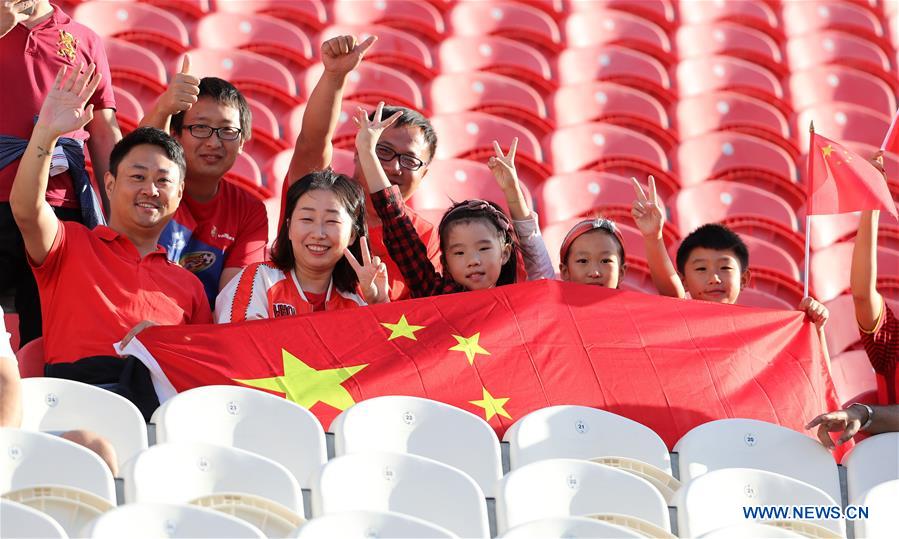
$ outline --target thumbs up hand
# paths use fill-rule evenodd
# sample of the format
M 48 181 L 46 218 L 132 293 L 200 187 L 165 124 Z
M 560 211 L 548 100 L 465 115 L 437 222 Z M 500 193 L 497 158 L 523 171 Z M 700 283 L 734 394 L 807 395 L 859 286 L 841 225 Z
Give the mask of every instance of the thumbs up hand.
M 321 56 L 323 65 L 326 71 L 342 76 L 356 68 L 361 62 L 365 54 L 377 40 L 377 36 L 368 36 L 362 43 L 357 43 L 356 38 L 350 35 L 342 35 L 329 39 L 321 44 Z
M 169 85 L 165 92 L 161 95 L 157 104 L 156 109 L 168 115 L 172 115 L 190 109 L 193 104 L 198 101 L 200 79 L 190 74 L 190 56 L 185 54 L 180 72 L 173 76 Z

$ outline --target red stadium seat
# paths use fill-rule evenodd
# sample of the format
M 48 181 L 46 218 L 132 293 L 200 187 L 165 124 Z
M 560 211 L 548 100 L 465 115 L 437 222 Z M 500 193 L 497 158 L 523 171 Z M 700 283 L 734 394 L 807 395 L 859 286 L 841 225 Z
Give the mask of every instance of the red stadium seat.
M 427 180 L 422 182 L 409 201 L 411 206 L 416 209 L 439 209 L 445 211 L 455 202 L 476 198 L 492 201 L 500 205 L 508 215 L 509 209 L 502 191 L 485 163 L 463 159 L 443 159 L 433 161 L 428 168 Z M 534 207 L 530 194 L 525 188 L 524 195 L 529 204 Z
M 760 268 L 774 271 L 780 273 L 789 277 L 793 280 L 799 281 L 801 278 L 801 274 L 799 266 L 795 259 L 785 250 L 770 242 L 751 236 L 745 236 L 743 239 L 749 249 L 750 257 L 750 262 L 749 266 L 754 270 Z
M 888 115 L 896 112 L 897 102 L 893 89 L 880 78 L 856 69 L 835 65 L 825 65 L 803 71 L 794 71 L 789 79 L 789 85 L 793 108 L 798 111 L 820 104 L 832 102 L 843 102 L 865 107 L 879 113 Z
M 297 72 L 311 63 L 314 54 L 312 44 L 307 36 L 292 25 L 267 15 L 219 12 L 204 17 L 197 26 L 196 32 L 199 47 L 215 49 L 240 49 L 254 52 L 281 62 L 293 72 Z
M 16 313 L 4 313 L 3 317 L 6 330 L 10 335 L 10 346 L 14 352 L 18 351 L 20 342 L 19 325 L 19 315 Z
M 18 350 L 16 354 L 16 358 L 18 362 L 19 371 L 21 378 L 36 377 L 40 377 L 44 376 L 44 367 L 45 363 L 44 354 L 43 336 L 29 342 Z
M 156 53 L 169 70 L 175 69 L 174 60 L 189 47 L 188 30 L 179 18 L 165 10 L 144 3 L 92 1 L 80 4 L 72 14 L 73 19 L 89 27 L 103 37 L 117 37 L 142 46 Z
M 780 146 L 757 137 L 732 131 L 719 131 L 682 141 L 677 150 L 676 163 L 681 185 L 690 186 L 711 180 L 723 180 L 750 184 L 775 194 L 795 209 L 801 208 L 807 198 L 804 190 L 798 183 L 799 177 L 795 161 L 791 155 Z
M 641 260 L 635 259 L 628 262 L 628 266 L 624 276 L 619 285 L 620 289 L 655 295 L 659 293 L 652 281 L 651 274 L 648 265 Z
M 423 112 L 427 115 L 423 97 L 418 85 L 408 76 L 396 70 L 382 65 L 362 63 L 354 70 L 348 74 L 344 91 L 344 98 L 357 101 L 375 106 L 381 101 L 387 103 L 409 107 Z M 304 76 L 306 93 L 305 98 L 308 100 L 312 90 L 324 71 L 323 65 L 318 63 L 309 67 Z
M 480 111 L 507 119 L 519 123 L 540 137 L 552 131 L 553 125 L 548 117 L 545 102 L 535 90 L 526 84 L 510 77 L 486 72 L 468 72 L 440 75 L 432 81 L 429 89 L 431 106 L 434 114 L 446 114 L 467 111 Z
M 454 73 L 476 71 L 488 71 L 515 78 L 532 86 L 544 94 L 551 92 L 556 88 L 556 82 L 553 78 L 551 68 L 545 56 L 532 47 L 507 38 L 488 36 L 472 36 L 468 37 L 453 37 L 445 40 L 439 45 L 438 54 L 441 73 Z
M 558 66 L 559 78 L 562 85 L 571 85 L 595 80 L 617 82 L 648 93 L 667 105 L 674 101 L 673 89 L 668 70 L 663 64 L 651 56 L 619 46 L 594 46 L 565 49 L 558 57 Z
M 781 299 L 788 304 L 794 309 L 800 304 L 803 298 L 803 286 L 799 281 L 777 272 L 768 270 L 765 268 L 753 268 L 748 287 L 754 289 L 766 292 Z
M 798 222 L 794 210 L 780 198 L 760 188 L 733 182 L 721 181 L 710 181 L 701 183 L 682 189 L 668 204 L 672 214 L 672 220 L 678 223 L 678 227 L 682 234 L 686 235 L 703 224 L 720 222 L 725 224 L 737 217 L 748 216 L 757 221 L 766 221 L 778 224 L 789 230 L 796 231 Z
M 569 16 L 565 24 L 568 47 L 584 47 L 598 45 L 618 45 L 648 54 L 668 65 L 673 59 L 671 42 L 665 30 L 656 24 L 640 16 L 617 10 L 598 9 L 594 11 L 576 12 Z
M 676 40 L 679 55 L 681 59 L 719 55 L 731 56 L 759 64 L 776 74 L 783 75 L 786 70 L 784 64 L 779 43 L 768 34 L 736 23 L 726 22 L 715 22 L 713 23 L 681 26 L 677 31 Z
M 890 58 L 880 46 L 868 40 L 840 31 L 826 30 L 793 37 L 786 44 L 787 57 L 791 71 L 795 72 L 813 68 L 821 65 L 836 64 L 854 68 L 874 74 L 895 86 L 895 76 L 892 71 Z
M 321 0 L 304 0 L 300 2 L 293 0 L 216 0 L 216 11 L 221 12 L 247 14 L 261 14 L 268 15 L 297 26 L 303 30 L 319 31 L 327 23 L 327 12 Z
M 858 402 L 869 404 L 877 404 L 877 377 L 865 350 L 853 350 L 836 355 L 833 351 L 828 350 L 831 355 L 831 374 L 838 398 L 843 407 Z M 826 327 L 830 331 L 830 322 Z M 855 332 L 859 333 L 856 327 Z
M 521 180 L 527 187 L 532 188 L 544 180 L 549 174 L 543 153 L 537 138 L 529 131 L 517 124 L 505 119 L 478 112 L 466 112 L 461 113 L 433 116 L 431 121 L 440 142 L 437 147 L 436 159 L 459 158 L 485 162 L 490 156 L 495 155 L 492 141 L 497 140 L 503 148 L 507 149 L 513 138 L 518 136 L 519 140 L 516 157 L 516 163 Z
M 702 58 L 693 58 L 684 60 L 677 66 L 676 73 L 677 86 L 682 97 L 688 97 L 721 90 L 731 90 L 767 101 L 776 106 L 784 113 L 789 113 L 790 109 L 784 102 L 784 90 L 778 78 L 769 70 L 749 61 L 726 56 L 711 56 Z
M 837 242 L 852 240 L 855 236 L 859 223 L 859 215 L 855 212 L 846 214 L 824 215 L 817 215 L 811 216 L 811 222 L 810 247 L 813 251 L 825 248 Z M 899 251 L 899 227 L 893 217 L 886 212 L 881 211 L 878 229 L 878 245 L 894 250 Z
M 561 87 L 553 96 L 554 114 L 559 127 L 565 127 L 586 122 L 600 121 L 628 128 L 646 135 L 656 140 L 667 150 L 673 149 L 677 142 L 677 137 L 672 133 L 671 124 L 665 108 L 657 99 L 648 94 L 617 83 L 596 81 Z
M 348 100 L 341 101 L 341 110 L 332 140 L 334 147 L 352 150 L 355 148 L 355 137 L 358 130 L 351 119 L 355 113 L 357 108 L 361 106 L 369 112 L 375 108 L 368 104 L 356 101 Z M 287 125 L 285 129 L 285 135 L 288 140 L 295 141 L 301 130 L 303 117 L 307 103 L 300 104 L 290 113 Z
M 261 171 L 262 175 L 266 178 L 272 194 L 271 198 L 276 200 L 280 203 L 281 193 L 287 176 L 294 151 L 293 147 L 280 152 L 271 158 L 264 166 Z M 276 236 L 270 236 L 271 239 Z
M 741 290 L 737 301 L 737 305 L 751 307 L 784 310 L 789 310 L 794 309 L 797 305 L 792 305 L 784 299 L 759 289 L 748 287 Z
M 853 247 L 853 242 L 841 242 L 811 253 L 810 282 L 818 300 L 824 302 L 829 301 L 849 290 L 849 263 L 851 259 Z M 877 253 L 878 277 L 899 278 L 899 251 L 895 251 L 880 246 Z
M 826 327 L 825 335 L 829 354 L 833 357 L 855 347 L 861 339 L 855 314 L 854 302 L 851 294 L 843 294 L 825 303 L 829 313 L 829 317 Z
M 239 154 L 232 168 L 225 174 L 224 179 L 244 189 L 261 200 L 272 198 L 273 191 L 264 186 L 262 180 L 262 174 L 259 167 L 251 156 L 244 152 Z
M 573 13 L 590 12 L 600 9 L 609 9 L 622 11 L 637 15 L 666 29 L 670 29 L 674 26 L 676 18 L 674 4 L 669 0 L 645 0 L 638 2 L 631 0 L 569 0 L 570 9 Z
M 167 75 L 166 68 L 156 54 L 141 46 L 115 38 L 105 38 L 104 43 L 106 50 L 113 84 L 129 92 L 143 105 L 152 106 L 167 87 Z
M 249 154 L 256 163 L 266 163 L 278 153 L 288 148 L 288 141 L 281 138 L 279 125 L 275 116 L 266 106 L 252 98 L 247 98 L 252 117 L 252 135 L 250 140 L 244 144 L 243 151 Z M 272 186 L 271 179 L 263 174 L 263 185 L 268 187 Z
M 786 36 L 792 37 L 824 30 L 839 30 L 880 43 L 886 43 L 884 29 L 877 16 L 867 9 L 845 2 L 833 0 L 821 0 L 814 2 L 793 1 L 784 3 L 782 11 Z
M 781 146 L 792 156 L 797 157 L 799 152 L 791 141 L 792 135 L 790 124 L 784 114 L 775 107 L 764 101 L 735 92 L 723 91 L 682 98 L 677 104 L 676 111 L 679 137 L 683 140 L 696 137 L 715 131 L 734 131 L 762 138 Z
M 732 22 L 764 32 L 779 42 L 782 38 L 783 33 L 779 23 L 779 19 L 773 8 L 764 2 L 757 2 L 741 1 L 737 2 L 729 1 L 689 0 L 680 2 L 680 11 L 681 25 L 692 25 L 716 22 Z
M 139 101 L 129 92 L 117 86 L 113 87 L 116 104 L 116 118 L 124 136 L 138 127 L 140 121 L 144 115 L 144 111 Z
M 333 11 L 334 21 L 338 24 L 343 24 L 369 26 L 377 24 L 395 28 L 412 33 L 435 43 L 441 40 L 446 31 L 443 16 L 434 6 L 428 3 L 411 0 L 335 0 L 333 4 Z
M 798 112 L 797 117 L 797 124 L 799 128 L 799 147 L 802 152 L 806 152 L 808 148 L 809 136 L 808 126 L 813 120 L 816 132 L 828 138 L 839 142 L 852 141 L 860 142 L 879 147 L 889 127 L 892 117 L 886 114 L 875 112 L 866 107 L 845 103 L 832 102 L 819 104 Z
M 633 219 L 630 212 L 635 195 L 631 180 L 615 174 L 595 171 L 583 171 L 552 176 L 538 186 L 534 193 L 536 204 L 540 214 L 542 223 L 549 224 L 591 217 L 602 216 L 613 220 L 620 224 L 633 225 Z M 670 222 L 666 221 L 663 231 L 663 237 L 666 245 L 674 245 L 678 239 L 677 231 Z
M 298 102 L 294 78 L 288 70 L 278 62 L 259 54 L 241 50 L 195 49 L 189 51 L 191 62 L 191 72 L 199 77 L 213 76 L 228 80 L 249 97 L 255 98 L 266 106 L 279 118 L 283 118 Z
M 452 33 L 457 36 L 476 36 L 493 35 L 505 37 L 534 46 L 549 54 L 557 53 L 563 46 L 559 28 L 555 20 L 543 11 L 523 3 L 508 1 L 494 1 L 490 2 L 461 2 L 454 5 L 447 17 Z
M 395 69 L 408 75 L 419 82 L 430 81 L 436 74 L 435 62 L 428 46 L 421 39 L 410 33 L 386 26 L 381 25 L 369 26 L 333 25 L 324 29 L 319 35 L 317 42 L 321 43 L 328 39 L 340 35 L 355 35 L 360 42 L 370 35 L 375 35 L 379 38 L 365 56 L 365 62 L 379 64 Z

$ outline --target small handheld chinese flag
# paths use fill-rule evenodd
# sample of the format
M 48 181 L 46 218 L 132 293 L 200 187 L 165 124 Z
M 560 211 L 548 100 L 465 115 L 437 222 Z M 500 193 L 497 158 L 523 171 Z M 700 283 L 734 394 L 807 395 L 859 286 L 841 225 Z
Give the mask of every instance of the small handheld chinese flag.
M 837 214 L 865 210 L 884 210 L 899 218 L 896 206 L 882 173 L 864 158 L 853 153 L 837 143 L 812 131 L 810 140 L 807 215 Z
M 881 146 L 881 150 L 899 155 L 899 124 L 899 111 L 898 109 L 887 132 Z

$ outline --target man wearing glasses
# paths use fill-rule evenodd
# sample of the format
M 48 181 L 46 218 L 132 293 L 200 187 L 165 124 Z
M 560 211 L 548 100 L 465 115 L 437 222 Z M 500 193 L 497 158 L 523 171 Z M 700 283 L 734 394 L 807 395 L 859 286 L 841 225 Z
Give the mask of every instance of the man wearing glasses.
M 282 193 L 286 193 L 289 186 L 309 172 L 330 166 L 333 149 L 331 143 L 337 123 L 344 86 L 349 73 L 359 65 L 365 53 L 377 39 L 373 36 L 358 44 L 353 36 L 339 36 L 321 43 L 321 57 L 324 70 L 308 101 L 300 133 L 297 138 L 294 154 Z M 398 120 L 382 134 L 376 153 L 390 182 L 398 186 L 405 200 L 410 198 L 425 176 L 436 149 L 437 137 L 429 121 L 420 112 L 403 107 L 384 106 L 383 118 L 389 117 L 397 112 L 403 112 Z M 366 193 L 366 215 L 372 256 L 378 256 L 387 265 L 391 302 L 411 297 L 398 267 L 390 257 L 384 244 L 381 224 L 372 206 L 368 192 L 364 189 Z M 407 212 L 420 236 L 427 246 L 429 259 L 439 268 L 439 239 L 435 226 L 407 207 Z M 354 178 L 365 186 L 365 179 L 357 156 L 355 156 Z M 282 209 L 285 203 L 282 194 Z
M 203 284 L 210 304 L 214 305 L 217 294 L 242 268 L 252 263 L 264 261 L 268 232 L 267 216 L 263 203 L 241 188 L 223 180 L 251 135 L 251 114 L 244 96 L 230 82 L 212 77 L 200 79 L 189 74 L 189 61 L 186 57 L 180 73 L 174 76 L 171 84 L 142 123 L 163 129 L 170 128 L 173 136 L 183 144 L 187 166 L 184 197 L 178 211 L 161 236 L 159 244 L 166 248 L 169 259 L 196 274 Z

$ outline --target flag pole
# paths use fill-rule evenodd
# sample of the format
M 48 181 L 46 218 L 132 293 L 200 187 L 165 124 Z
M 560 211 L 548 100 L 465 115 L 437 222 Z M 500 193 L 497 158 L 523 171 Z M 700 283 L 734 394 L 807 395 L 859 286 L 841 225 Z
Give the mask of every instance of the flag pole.
M 813 192 L 808 195 L 808 203 L 806 208 L 805 227 L 804 266 L 803 289 L 803 297 L 807 297 L 809 293 L 810 252 L 810 236 Z M 809 129 L 810 135 L 806 182 L 807 187 L 811 187 L 811 181 L 813 170 L 813 165 L 815 146 L 815 134 L 813 121 L 811 121 Z
M 890 140 L 899 120 L 899 111 L 898 109 L 892 121 L 883 141 L 880 148 L 881 151 L 886 151 L 887 144 Z

